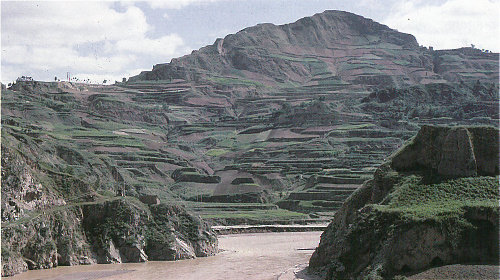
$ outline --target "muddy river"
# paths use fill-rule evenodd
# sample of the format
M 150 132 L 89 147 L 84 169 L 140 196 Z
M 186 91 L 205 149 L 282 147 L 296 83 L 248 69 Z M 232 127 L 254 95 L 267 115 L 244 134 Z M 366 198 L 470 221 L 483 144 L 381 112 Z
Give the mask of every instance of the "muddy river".
M 296 279 L 312 279 L 304 274 L 304 269 L 314 249 L 318 245 L 321 232 L 285 232 L 281 233 L 264 233 L 225 235 L 219 237 L 219 248 L 224 250 L 216 256 L 171 262 L 155 262 L 81 266 L 67 267 L 58 267 L 54 269 L 29 271 L 7 279 L 32 279 L 81 280 L 100 279 L 104 280 L 119 279 L 133 280 L 142 279 L 169 279 L 176 280 L 183 279 L 204 280 L 227 279 L 250 279 L 255 280 L 277 279 L 281 280 Z

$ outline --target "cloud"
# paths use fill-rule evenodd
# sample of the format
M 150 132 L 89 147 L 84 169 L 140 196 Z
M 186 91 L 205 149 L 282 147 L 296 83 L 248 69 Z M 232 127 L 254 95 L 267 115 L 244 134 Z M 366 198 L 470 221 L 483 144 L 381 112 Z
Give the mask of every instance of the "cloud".
M 154 9 L 180 9 L 193 4 L 201 4 L 217 2 L 225 0 L 166 0 L 162 1 L 156 0 L 152 0 L 154 1 L 148 1 L 148 4 Z
M 112 10 L 109 3 L 103 2 L 16 2 L 2 5 L 2 30 L 8 34 L 2 34 L 2 44 L 12 41 L 22 44 L 47 45 L 61 45 L 82 43 L 90 41 L 119 40 L 126 36 L 141 37 L 149 28 L 143 13 L 138 7 L 128 7 L 126 11 L 122 13 Z
M 155 53 L 155 54 L 163 56 L 169 56 L 174 55 L 179 48 L 183 47 L 184 43 L 183 39 L 179 35 L 175 34 L 165 36 L 155 39 L 144 38 L 143 40 L 137 41 L 133 39 L 126 39 L 118 41 L 115 48 L 119 51 L 124 51 L 141 54 Z
M 116 69 L 120 69 L 135 61 L 136 57 L 132 55 L 124 53 L 108 56 L 84 56 L 80 55 L 72 48 L 64 46 L 42 47 L 28 47 L 21 45 L 9 45 L 7 46 L 2 46 L 2 66 L 6 63 L 37 70 L 48 69 L 60 69 L 64 68 L 69 70 L 78 71 L 112 71 Z
M 63 75 L 67 72 L 78 73 L 91 73 L 95 76 L 112 74 L 118 76 L 128 73 L 134 75 L 139 73 L 130 73 L 130 69 L 145 68 L 150 68 L 154 62 L 161 62 L 184 53 L 186 49 L 183 39 L 175 33 L 163 35 L 156 38 L 148 36 L 153 27 L 148 24 L 144 12 L 139 8 L 133 5 L 124 5 L 118 10 L 114 9 L 112 2 L 2 2 L 1 31 L 2 67 L 2 81 L 13 81 L 20 73 L 47 73 L 44 77 L 34 76 L 35 79 L 46 79 L 55 75 Z
M 81 72 L 73 74 L 72 77 L 78 78 L 78 79 L 84 81 L 82 80 L 89 79 L 97 83 L 101 83 L 105 80 L 107 81 L 106 84 L 112 84 L 116 81 L 121 82 L 123 78 L 127 78 L 131 76 L 136 75 L 141 72 L 143 71 L 150 70 L 148 67 L 148 69 L 144 68 L 136 68 L 138 69 L 133 69 L 122 72 L 111 73 L 107 74 L 105 73 L 101 74 L 97 74 L 93 72 Z
M 500 5 L 498 0 L 477 0 L 473 1 L 467 0 L 449 0 L 439 4 L 434 4 L 433 2 L 413 1 L 403 1 L 393 7 L 391 15 L 381 22 L 402 32 L 414 34 L 420 44 L 427 46 L 432 46 L 437 49 L 445 49 L 469 46 L 474 43 L 478 48 L 482 48 L 499 52 L 499 24 L 498 13 L 500 9 Z

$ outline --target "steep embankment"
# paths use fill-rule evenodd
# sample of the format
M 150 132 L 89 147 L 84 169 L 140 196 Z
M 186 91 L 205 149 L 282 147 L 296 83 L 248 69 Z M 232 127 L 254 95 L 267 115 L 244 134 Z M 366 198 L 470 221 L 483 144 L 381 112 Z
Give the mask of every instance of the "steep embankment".
M 54 170 L 37 160 L 37 156 L 49 156 L 34 142 L 28 142 L 27 138 L 2 131 L 2 269 L 2 276 L 7 276 L 31 269 L 51 268 L 60 265 L 70 265 L 102 263 L 138 262 L 150 260 L 173 260 L 212 255 L 217 252 L 217 240 L 214 233 L 200 220 L 187 212 L 180 206 L 163 204 L 147 206 L 134 197 L 119 197 L 99 195 L 93 190 L 97 187 L 71 174 Z M 52 158 L 57 162 L 55 153 Z
M 435 266 L 458 263 L 498 263 L 498 232 L 499 228 L 498 185 L 498 129 L 490 127 L 438 127 L 424 126 L 415 138 L 392 157 L 390 161 L 378 168 L 373 179 L 367 182 L 346 201 L 322 236 L 320 244 L 310 260 L 310 269 L 323 271 L 328 279 L 382 279 L 390 279 L 397 274 L 411 274 Z

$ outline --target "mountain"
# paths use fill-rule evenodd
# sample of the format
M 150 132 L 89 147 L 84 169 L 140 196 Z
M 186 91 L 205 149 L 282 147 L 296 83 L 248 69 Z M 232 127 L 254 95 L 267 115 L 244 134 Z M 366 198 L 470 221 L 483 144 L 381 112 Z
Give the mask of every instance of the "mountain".
M 180 79 L 192 81 L 211 81 L 221 76 L 249 79 L 274 87 L 287 82 L 297 82 L 304 85 L 310 85 L 326 83 L 342 85 L 349 88 L 361 85 L 365 86 L 422 84 L 449 81 L 460 81 L 481 80 L 494 82 L 498 79 L 497 54 L 485 53 L 475 49 L 467 48 L 444 51 L 437 51 L 419 46 L 414 36 L 396 31 L 386 26 L 352 13 L 337 11 L 325 11 L 325 12 L 301 19 L 294 23 L 276 26 L 272 24 L 260 24 L 216 40 L 213 45 L 207 46 L 181 58 L 173 59 L 170 63 L 155 65 L 152 70 L 131 78 L 130 81 L 147 80 Z
M 2 274 L 9 275 L 23 270 L 65 265 L 152 260 L 167 256 L 171 259 L 215 254 L 217 243 L 209 225 L 325 222 L 330 220 L 346 199 L 368 180 L 381 163 L 424 125 L 498 125 L 498 55 L 469 48 L 453 50 L 432 50 L 418 46 L 415 38 L 351 13 L 329 11 L 286 25 L 262 24 L 219 39 L 211 45 L 131 78 L 126 82 L 108 86 L 61 82 L 22 81 L 2 90 Z M 125 225 L 130 219 L 134 227 Z

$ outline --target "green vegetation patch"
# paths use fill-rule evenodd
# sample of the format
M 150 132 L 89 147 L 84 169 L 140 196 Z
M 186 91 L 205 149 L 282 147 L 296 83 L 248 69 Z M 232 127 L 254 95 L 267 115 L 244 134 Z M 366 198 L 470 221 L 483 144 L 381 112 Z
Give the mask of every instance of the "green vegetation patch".
M 315 60 L 317 61 L 312 61 L 307 63 L 311 69 L 311 74 L 314 76 L 319 75 L 323 75 L 326 73 L 330 72 L 328 68 L 328 66 L 325 62 L 320 60 Z
M 205 155 L 213 157 L 217 157 L 225 154 L 228 152 L 226 149 L 211 149 L 207 151 Z
M 323 79 L 318 81 L 318 84 L 321 85 L 329 85 L 333 86 L 338 85 L 346 85 L 350 84 L 346 82 L 341 80 L 342 79 L 335 78 L 331 78 L 333 79 Z
M 208 219 L 221 218 L 235 218 L 252 219 L 263 220 L 286 219 L 291 219 L 304 218 L 304 219 L 309 217 L 307 214 L 289 211 L 284 209 L 274 209 L 272 210 L 265 210 L 243 211 L 238 211 L 224 212 L 209 214 L 201 214 L 202 218 Z
M 426 183 L 423 177 L 416 175 L 405 177 L 394 187 L 394 191 L 385 199 L 389 202 L 384 205 L 376 205 L 376 208 L 384 212 L 398 212 L 402 213 L 403 217 L 418 220 L 427 219 L 436 220 L 452 216 L 458 217 L 463 213 L 465 208 L 470 207 L 490 207 L 495 208 L 498 212 L 498 177 L 475 177 L 452 179 L 434 183 Z
M 256 81 L 232 77 L 209 77 L 208 79 L 218 84 L 233 86 L 235 85 L 250 86 L 263 87 L 265 86 L 261 83 Z
M 359 129 L 375 127 L 375 125 L 371 123 L 367 123 L 365 124 L 349 125 L 345 125 L 339 126 L 334 129 L 338 130 L 350 130 Z
M 309 57 L 294 57 L 282 55 L 276 54 L 270 54 L 269 57 L 282 59 L 285 60 L 297 62 L 318 62 L 318 59 Z
M 395 64 L 405 66 L 410 64 L 410 62 L 403 60 L 393 60 L 393 64 L 394 62 Z

